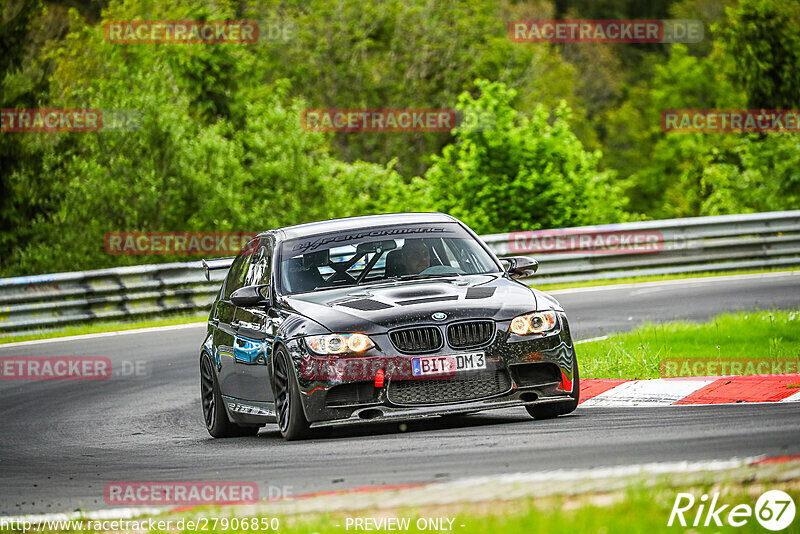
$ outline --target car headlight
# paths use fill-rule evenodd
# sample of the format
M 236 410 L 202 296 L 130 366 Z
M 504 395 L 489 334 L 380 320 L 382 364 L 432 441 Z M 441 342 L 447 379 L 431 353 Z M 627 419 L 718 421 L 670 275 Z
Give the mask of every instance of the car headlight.
M 322 355 L 334 355 L 363 352 L 375 346 L 373 342 L 367 335 L 357 333 L 351 334 L 334 334 L 315 336 L 309 336 L 305 338 L 308 346 L 313 352 Z
M 551 310 L 547 311 L 531 313 L 518 316 L 513 319 L 510 326 L 510 331 L 515 334 L 520 335 L 543 333 L 554 329 L 557 323 L 557 319 L 556 312 Z

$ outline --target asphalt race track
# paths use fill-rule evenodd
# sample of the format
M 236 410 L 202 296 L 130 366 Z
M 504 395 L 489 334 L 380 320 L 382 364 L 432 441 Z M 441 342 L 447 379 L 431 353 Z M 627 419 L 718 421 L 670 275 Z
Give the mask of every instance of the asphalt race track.
M 396 424 L 332 430 L 307 442 L 284 443 L 273 425 L 262 430 L 258 437 L 220 440 L 210 439 L 202 423 L 197 360 L 204 327 L 189 327 L 180 329 L 1 347 L 0 356 L 106 356 L 117 366 L 124 361 L 145 361 L 145 376 L 117 377 L 102 381 L 0 382 L 0 515 L 104 508 L 103 489 L 107 482 L 158 480 L 168 481 L 217 480 L 257 482 L 264 497 L 270 487 L 286 487 L 296 494 L 371 485 L 437 481 L 469 476 L 664 461 L 693 460 L 800 453 L 800 411 L 795 403 L 651 408 L 579 408 L 573 415 L 550 421 L 535 422 L 520 408 L 450 419 L 437 418 L 410 423 L 403 430 Z M 723 311 L 800 307 L 800 275 L 783 274 L 639 285 L 634 288 L 554 291 L 570 316 L 575 337 L 582 339 L 631 328 L 642 321 L 703 320 Z

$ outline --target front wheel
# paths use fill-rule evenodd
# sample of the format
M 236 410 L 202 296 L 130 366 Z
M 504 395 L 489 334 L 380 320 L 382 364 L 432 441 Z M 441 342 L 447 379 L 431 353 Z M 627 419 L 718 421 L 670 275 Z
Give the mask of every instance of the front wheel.
M 288 441 L 302 439 L 309 435 L 309 425 L 304 415 L 298 387 L 294 378 L 288 355 L 284 349 L 280 348 L 275 352 L 274 369 L 274 381 L 276 413 L 279 429 L 284 439 Z
M 564 415 L 574 412 L 578 405 L 580 396 L 579 377 L 577 358 L 573 356 L 573 364 L 574 372 L 572 393 L 570 394 L 571 400 L 563 402 L 551 403 L 537 405 L 525 406 L 528 413 L 535 419 L 549 419 L 554 418 L 560 415 Z
M 224 407 L 217 379 L 208 356 L 202 355 L 200 363 L 201 387 L 201 397 L 204 420 L 207 430 L 212 437 L 217 438 L 251 436 L 258 434 L 259 426 L 241 426 L 230 422 Z

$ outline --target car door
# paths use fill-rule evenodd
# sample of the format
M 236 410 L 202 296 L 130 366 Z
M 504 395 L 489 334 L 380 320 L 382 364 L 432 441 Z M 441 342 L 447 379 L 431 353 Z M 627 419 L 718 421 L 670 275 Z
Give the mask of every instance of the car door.
M 268 365 L 272 350 L 272 345 L 277 329 L 277 325 L 265 306 L 260 307 L 237 307 L 234 312 L 234 322 L 236 326 L 236 333 L 234 347 L 234 363 L 236 370 L 236 383 L 242 399 L 256 401 L 273 401 L 273 394 L 268 375 Z M 272 264 L 274 245 L 271 235 L 259 239 L 258 247 L 255 251 L 248 267 L 244 283 L 245 286 L 271 284 Z
M 230 300 L 231 294 L 236 290 L 243 287 L 253 255 L 247 245 L 234 260 L 229 270 L 221 296 L 215 310 L 217 325 L 214 336 L 214 344 L 216 348 L 215 356 L 217 361 L 219 382 L 221 394 L 240 398 L 239 381 L 236 377 L 235 352 L 235 339 L 238 327 L 235 315 L 236 307 Z

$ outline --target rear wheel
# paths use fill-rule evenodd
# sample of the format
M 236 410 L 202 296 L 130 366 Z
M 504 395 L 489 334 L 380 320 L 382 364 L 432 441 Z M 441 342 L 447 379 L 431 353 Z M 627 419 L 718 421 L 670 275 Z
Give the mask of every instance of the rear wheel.
M 309 425 L 303 412 L 298 387 L 292 373 L 288 355 L 284 349 L 280 348 L 275 352 L 274 369 L 274 382 L 276 413 L 279 429 L 285 440 L 296 440 L 306 438 L 309 433 Z
M 564 415 L 574 412 L 578 405 L 580 393 L 579 382 L 579 373 L 577 359 L 573 356 L 573 364 L 574 372 L 572 393 L 570 394 L 571 400 L 567 401 L 542 404 L 538 405 L 526 406 L 526 409 L 531 416 L 536 419 L 549 419 L 554 418 L 560 415 Z
M 217 379 L 208 356 L 202 355 L 200 363 L 201 387 L 201 397 L 204 420 L 207 430 L 212 437 L 217 438 L 251 436 L 258 434 L 259 426 L 241 426 L 231 422 L 228 418 L 221 396 Z

